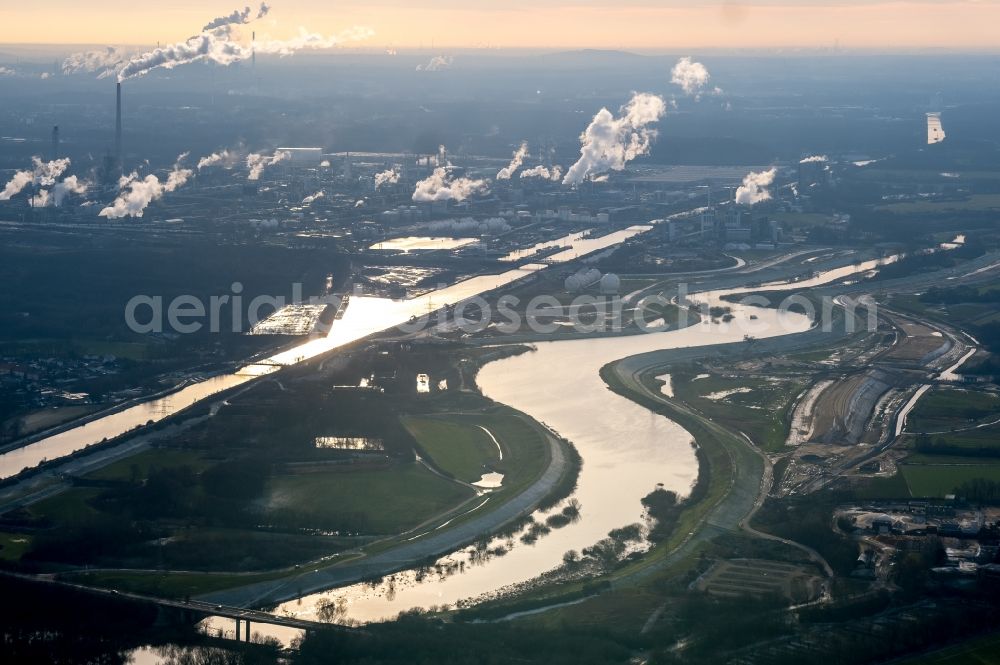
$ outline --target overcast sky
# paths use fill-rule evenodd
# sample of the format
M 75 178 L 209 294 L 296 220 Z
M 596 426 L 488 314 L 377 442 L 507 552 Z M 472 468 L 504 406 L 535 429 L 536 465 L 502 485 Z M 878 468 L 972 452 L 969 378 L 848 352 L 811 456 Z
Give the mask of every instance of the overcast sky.
M 330 35 L 353 25 L 369 26 L 377 33 L 366 46 L 408 48 L 504 47 L 666 49 L 708 47 L 829 47 L 837 43 L 844 48 L 936 47 L 982 49 L 999 47 L 1000 0 L 768 0 L 748 2 L 706 2 L 671 0 L 370 0 L 362 1 L 272 0 L 272 13 L 255 25 L 258 36 L 286 37 L 300 27 Z M 180 40 L 198 31 L 206 21 L 248 3 L 222 0 L 175 0 L 138 4 L 124 0 L 47 0 L 44 4 L 0 0 L 0 43 L 80 43 L 147 44 Z

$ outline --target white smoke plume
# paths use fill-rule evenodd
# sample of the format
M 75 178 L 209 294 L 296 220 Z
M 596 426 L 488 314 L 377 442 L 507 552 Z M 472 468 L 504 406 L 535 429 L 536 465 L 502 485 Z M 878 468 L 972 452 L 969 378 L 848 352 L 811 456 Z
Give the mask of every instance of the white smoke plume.
M 175 190 L 186 183 L 193 170 L 180 168 L 180 163 L 187 153 L 180 155 L 172 170 L 168 175 L 166 181 L 161 183 L 157 176 L 150 174 L 141 180 L 135 171 L 128 176 L 124 176 L 118 181 L 121 192 L 112 203 L 101 210 L 98 215 L 110 219 L 115 219 L 123 217 L 142 217 L 145 209 L 153 201 L 160 199 L 164 194 Z
M 70 194 L 74 194 L 81 195 L 86 193 L 90 183 L 79 181 L 76 175 L 65 178 L 63 181 L 54 184 L 51 190 L 42 189 L 36 192 L 32 197 L 28 203 L 33 207 L 44 207 L 49 205 L 53 205 L 57 207 L 61 206 L 66 197 Z
M 532 168 L 522 171 L 520 175 L 522 179 L 535 177 L 553 181 L 559 181 L 562 177 L 562 168 L 557 165 L 550 168 L 543 165 L 539 165 Z
M 699 98 L 710 79 L 710 75 L 706 67 L 701 63 L 693 61 L 690 57 L 683 57 L 673 66 L 671 82 L 680 86 L 686 95 Z
M 354 26 L 335 35 L 327 36 L 309 32 L 303 28 L 299 28 L 299 34 L 286 40 L 258 40 L 252 48 L 245 49 L 244 57 L 249 57 L 252 50 L 258 53 L 284 56 L 289 56 L 300 50 L 309 49 L 324 49 L 336 47 L 346 42 L 360 41 L 371 38 L 375 33 L 371 28 L 360 26 Z
M 29 184 L 47 187 L 52 185 L 71 163 L 69 158 L 58 159 L 46 162 L 37 157 L 32 157 L 33 166 L 31 170 L 17 171 L 0 194 L 0 201 L 8 200 L 20 192 Z
M 79 181 L 76 175 L 66 177 L 63 181 L 55 184 L 52 189 L 51 201 L 56 207 L 61 206 L 65 198 L 71 194 L 82 195 L 86 193 L 89 187 L 89 183 Z
M 496 176 L 496 180 L 509 180 L 518 169 L 522 166 L 524 159 L 528 153 L 528 143 L 523 141 L 520 147 L 514 153 L 512 159 L 509 164 L 498 172 Z
M 451 179 L 445 167 L 437 167 L 428 178 L 418 181 L 411 199 L 415 201 L 425 202 L 451 200 L 462 201 L 474 194 L 485 194 L 490 190 L 487 181 L 480 179 L 476 180 L 463 177 Z
M 319 199 L 324 197 L 325 193 L 323 191 L 319 191 L 313 194 L 303 198 L 302 203 L 304 205 L 308 205 Z
M 300 27 L 298 35 L 286 40 L 262 40 L 250 45 L 241 44 L 233 39 L 233 26 L 227 24 L 201 33 L 180 42 L 155 49 L 132 58 L 118 72 L 118 80 L 122 81 L 142 76 L 157 68 L 171 69 L 181 65 L 202 61 L 209 61 L 225 66 L 250 58 L 254 53 L 287 56 L 304 49 L 322 49 L 337 46 L 345 42 L 366 39 L 375 34 L 369 27 L 354 27 L 332 36 L 311 33 Z
M 375 175 L 375 189 L 377 190 L 386 185 L 397 184 L 400 179 L 400 170 L 393 168 L 380 172 Z
M 105 78 L 114 74 L 126 59 L 130 57 L 128 53 L 121 49 L 109 46 L 102 50 L 89 51 L 70 54 L 63 62 L 61 68 L 64 75 L 78 72 L 99 72 L 98 78 Z
M 15 76 L 17 72 L 13 69 L 4 66 L 0 66 L 0 76 Z
M 207 24 L 202 28 L 202 32 L 208 31 L 225 25 L 242 24 L 247 24 L 253 20 L 263 18 L 268 12 L 270 7 L 262 2 L 256 15 L 252 15 L 251 7 L 247 6 L 242 10 L 234 10 L 230 15 L 216 18 Z
M 828 161 L 828 157 L 825 155 L 814 155 L 803 158 L 799 163 L 803 164 L 807 163 L 820 162 L 824 163 Z
M 259 179 L 264 169 L 287 159 L 291 156 L 289 152 L 285 151 L 277 151 L 271 156 L 255 153 L 250 153 L 246 159 L 246 164 L 249 170 L 248 180 L 255 181 Z
M 178 66 L 204 60 L 208 60 L 226 66 L 250 56 L 250 51 L 230 39 L 232 29 L 228 26 L 222 26 L 211 31 L 202 33 L 180 42 L 155 49 L 132 58 L 119 69 L 117 76 L 119 82 L 142 76 L 157 68 L 171 69 Z
M 32 171 L 17 171 L 6 185 L 4 189 L 0 194 L 0 201 L 10 200 L 14 196 L 24 189 L 28 184 L 32 182 Z
M 418 64 L 416 67 L 416 71 L 438 71 L 450 68 L 454 60 L 452 56 L 439 56 L 433 56 L 427 64 Z
M 768 170 L 760 172 L 750 172 L 743 180 L 741 186 L 736 189 L 735 198 L 737 204 L 746 205 L 753 205 L 771 198 L 771 194 L 767 189 L 774 181 L 776 174 L 776 168 L 772 168 Z
M 34 208 L 45 207 L 50 203 L 49 191 L 44 189 L 34 193 L 29 201 L 29 205 Z
M 617 118 L 604 107 L 596 114 L 588 127 L 581 135 L 581 157 L 567 172 L 562 184 L 575 185 L 590 177 L 596 176 L 611 170 L 621 171 L 629 161 L 648 152 L 650 144 L 657 134 L 656 130 L 646 126 L 662 118 L 666 111 L 666 103 L 661 97 L 648 93 L 635 93 L 630 102 L 619 111 L 621 117 Z
M 199 171 L 205 168 L 221 164 L 229 167 L 233 166 L 240 156 L 236 153 L 225 149 L 220 152 L 213 153 L 200 159 L 197 164 L 197 168 Z

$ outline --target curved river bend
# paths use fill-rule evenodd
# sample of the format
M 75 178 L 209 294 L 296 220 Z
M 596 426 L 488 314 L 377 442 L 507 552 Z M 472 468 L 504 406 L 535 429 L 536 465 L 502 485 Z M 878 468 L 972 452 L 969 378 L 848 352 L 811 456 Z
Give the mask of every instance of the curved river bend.
M 422 576 L 415 570 L 400 571 L 377 585 L 357 584 L 309 595 L 280 605 L 277 612 L 316 619 L 320 605 L 332 602 L 340 608 L 337 620 L 367 622 L 390 619 L 409 609 L 450 606 L 480 598 L 509 586 L 524 583 L 560 565 L 564 553 L 593 545 L 611 530 L 643 519 L 640 499 L 660 485 L 686 497 L 698 474 L 691 436 L 677 424 L 610 391 L 598 375 L 601 367 L 618 359 L 647 352 L 742 341 L 747 333 L 760 338 L 804 332 L 811 326 L 806 315 L 721 301 L 722 296 L 826 284 L 876 267 L 885 261 L 873 261 L 831 270 L 808 280 L 704 292 L 690 299 L 730 307 L 735 318 L 726 324 L 707 319 L 684 329 L 622 337 L 538 342 L 536 351 L 491 362 L 481 369 L 477 381 L 484 395 L 528 414 L 573 442 L 584 462 L 574 496 L 582 506 L 580 520 L 554 530 L 530 545 L 498 539 L 489 546 L 510 548 L 505 555 L 476 562 L 469 549 L 455 552 L 437 560 L 444 573 L 433 571 Z M 547 513 L 535 512 L 533 518 L 543 523 Z
M 689 328 L 631 336 L 538 343 L 537 351 L 488 363 L 477 378 L 484 395 L 530 415 L 573 442 L 584 461 L 574 496 L 582 506 L 580 519 L 537 540 L 533 545 L 496 541 L 490 547 L 506 546 L 509 552 L 477 562 L 464 550 L 440 558 L 440 567 L 461 570 L 458 574 L 418 576 L 417 570 L 402 571 L 376 586 L 359 584 L 310 595 L 280 605 L 278 612 L 315 619 L 321 601 L 338 600 L 346 619 L 363 622 L 394 618 L 400 611 L 461 603 L 528 581 L 560 565 L 564 552 L 591 546 L 613 529 L 642 519 L 641 498 L 660 485 L 685 497 L 698 474 L 691 436 L 677 424 L 609 391 L 599 376 L 600 367 L 618 359 L 652 351 L 741 341 L 747 332 L 759 338 L 806 331 L 811 323 L 804 315 L 719 301 L 725 295 L 821 285 L 878 267 L 877 260 L 831 270 L 806 281 L 773 283 L 762 286 L 701 293 L 691 299 L 732 307 L 734 321 L 716 324 L 707 319 Z M 273 356 L 268 362 L 194 384 L 163 398 L 140 404 L 0 456 L 0 477 L 6 477 L 43 460 L 56 458 L 167 416 L 201 400 L 281 367 L 302 361 L 399 324 L 446 303 L 453 303 L 516 281 L 546 267 L 534 263 L 497 275 L 476 277 L 421 297 L 400 301 L 356 296 L 329 335 Z M 598 240 L 586 238 L 587 250 L 621 241 L 651 228 L 633 227 Z M 544 522 L 544 513 L 534 517 Z

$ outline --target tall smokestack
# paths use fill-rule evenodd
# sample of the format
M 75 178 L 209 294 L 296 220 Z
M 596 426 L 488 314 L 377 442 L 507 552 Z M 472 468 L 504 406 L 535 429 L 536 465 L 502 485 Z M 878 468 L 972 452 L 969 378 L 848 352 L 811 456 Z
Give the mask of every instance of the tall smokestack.
M 58 125 L 54 125 L 52 130 L 51 147 L 51 155 L 50 159 L 54 160 L 59 157 L 59 129 Z
M 251 53 L 252 67 L 252 71 L 255 72 L 256 63 L 255 42 L 255 30 L 252 33 L 252 49 Z
M 122 158 L 122 109 L 121 86 L 121 82 L 117 82 L 116 87 L 116 110 L 115 133 L 115 151 L 118 169 L 123 171 Z

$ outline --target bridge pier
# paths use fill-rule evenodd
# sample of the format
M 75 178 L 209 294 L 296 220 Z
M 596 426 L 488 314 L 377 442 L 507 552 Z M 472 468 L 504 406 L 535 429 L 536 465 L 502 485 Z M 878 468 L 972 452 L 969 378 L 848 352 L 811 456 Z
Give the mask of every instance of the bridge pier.
M 234 618 L 236 623 L 234 636 L 236 641 L 243 641 L 250 642 L 251 634 L 251 623 L 249 619 Z M 242 631 L 240 630 L 242 625 Z

